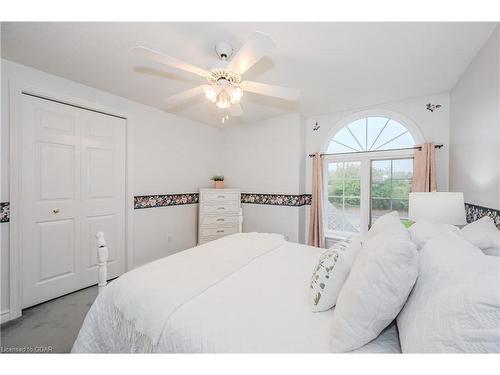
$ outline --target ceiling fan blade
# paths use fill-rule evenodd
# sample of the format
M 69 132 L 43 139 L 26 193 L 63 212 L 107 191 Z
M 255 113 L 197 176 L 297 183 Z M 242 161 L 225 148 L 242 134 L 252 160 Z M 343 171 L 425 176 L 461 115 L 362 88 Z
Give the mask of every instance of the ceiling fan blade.
M 164 54 L 153 50 L 147 47 L 141 46 L 137 46 L 130 49 L 137 54 L 153 61 L 170 66 L 175 68 L 193 73 L 203 77 L 205 77 L 210 73 L 206 70 L 198 67 L 187 63 L 183 61 L 173 57 Z
M 240 75 L 247 71 L 252 66 L 263 57 L 269 53 L 276 45 L 269 35 L 261 32 L 255 32 L 251 38 L 244 44 L 232 59 L 229 64 L 228 69 Z
M 168 97 L 162 100 L 166 105 L 167 109 L 173 107 L 174 107 L 194 97 L 203 93 L 205 85 L 201 85 L 194 88 L 190 89 L 184 91 L 169 97 Z
M 233 104 L 230 108 L 230 112 L 231 116 L 238 117 L 240 117 L 243 113 L 242 108 L 240 104 Z
M 297 89 L 290 88 L 271 85 L 250 81 L 243 81 L 240 85 L 244 92 L 246 91 L 258 94 L 275 97 L 287 100 L 296 101 L 300 96 L 300 91 Z

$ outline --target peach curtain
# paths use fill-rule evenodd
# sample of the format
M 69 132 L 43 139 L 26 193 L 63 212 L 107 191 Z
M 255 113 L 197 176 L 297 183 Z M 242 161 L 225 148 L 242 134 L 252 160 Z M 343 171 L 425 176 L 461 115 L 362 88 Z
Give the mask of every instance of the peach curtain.
M 309 235 L 308 245 L 323 248 L 324 246 L 323 219 L 323 159 L 319 153 L 316 153 L 313 158 L 312 173 L 312 199 L 310 212 Z
M 412 192 L 435 192 L 437 189 L 436 181 L 435 150 L 434 143 L 426 143 L 420 146 L 422 150 L 416 150 L 414 155 L 413 178 Z

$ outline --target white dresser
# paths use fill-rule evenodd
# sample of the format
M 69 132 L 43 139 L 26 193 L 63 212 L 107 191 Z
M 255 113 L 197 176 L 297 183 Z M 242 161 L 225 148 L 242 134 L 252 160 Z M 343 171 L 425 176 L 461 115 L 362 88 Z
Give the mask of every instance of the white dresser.
M 241 192 L 237 189 L 200 189 L 199 194 L 198 242 L 198 244 L 202 244 L 224 236 L 240 232 L 242 231 L 241 198 Z

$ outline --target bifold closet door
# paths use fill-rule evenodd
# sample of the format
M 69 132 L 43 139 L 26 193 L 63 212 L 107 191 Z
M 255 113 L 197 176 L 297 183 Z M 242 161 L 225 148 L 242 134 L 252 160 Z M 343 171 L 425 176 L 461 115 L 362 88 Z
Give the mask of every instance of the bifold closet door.
M 100 231 L 104 233 L 109 252 L 108 263 L 108 278 L 114 278 L 124 272 L 125 224 L 125 162 L 126 158 L 125 149 L 125 120 L 119 118 L 88 111 L 83 114 L 81 151 L 82 159 L 81 191 L 82 249 L 82 277 L 84 286 L 95 284 L 97 280 L 97 246 L 95 234 Z
M 103 231 L 110 243 L 111 261 L 110 278 L 123 272 L 124 258 L 125 165 L 125 120 L 114 117 L 23 94 L 20 123 L 21 127 L 19 156 L 21 177 L 19 203 L 21 268 L 22 274 L 22 309 L 97 283 L 95 231 Z

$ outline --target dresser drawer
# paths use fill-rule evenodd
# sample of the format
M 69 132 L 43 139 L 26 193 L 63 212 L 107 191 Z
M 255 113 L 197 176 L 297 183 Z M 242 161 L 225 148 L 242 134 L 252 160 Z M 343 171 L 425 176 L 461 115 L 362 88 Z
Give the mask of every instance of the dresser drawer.
M 232 234 L 238 233 L 238 225 L 234 225 L 230 227 L 207 228 L 200 228 L 200 237 L 213 237 L 217 238 Z
M 220 215 L 216 216 L 206 216 L 200 217 L 200 221 L 199 225 L 202 226 L 223 226 L 239 224 L 239 216 L 225 216 Z
M 239 203 L 240 198 L 240 194 L 236 192 L 226 192 L 222 191 L 220 192 L 216 192 L 210 191 L 212 192 L 203 192 L 200 201 L 203 201 L 205 203 L 212 203 L 212 202 L 216 203 L 220 202 L 225 203 L 225 202 L 230 203 Z
M 209 204 L 205 204 L 205 202 L 203 202 L 200 206 L 200 210 L 202 213 L 213 214 L 230 213 L 239 214 L 240 210 L 240 206 L 239 202 L 232 202 L 234 203 L 229 202 L 221 203 Z

